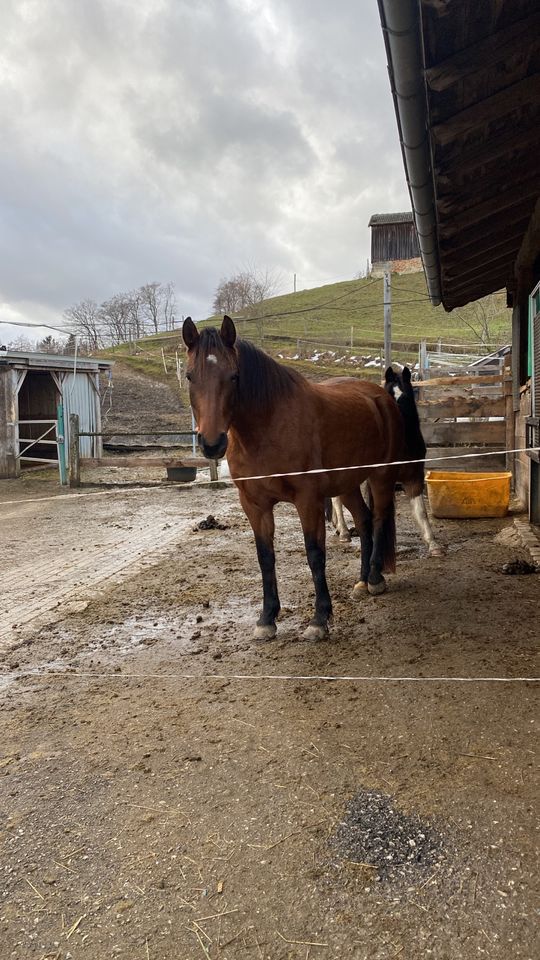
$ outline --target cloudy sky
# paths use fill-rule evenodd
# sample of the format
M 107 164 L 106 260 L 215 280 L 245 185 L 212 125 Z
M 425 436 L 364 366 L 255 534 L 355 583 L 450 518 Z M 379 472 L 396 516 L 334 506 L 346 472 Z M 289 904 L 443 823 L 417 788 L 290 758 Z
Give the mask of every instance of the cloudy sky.
M 61 323 L 63 309 L 86 297 L 101 300 L 153 280 L 175 283 L 179 313 L 207 316 L 218 281 L 247 265 L 281 272 L 286 289 L 291 289 L 296 271 L 299 289 L 355 276 L 369 257 L 368 219 L 372 213 L 409 208 L 375 0 L 147 0 L 2 0 L 0 7 L 0 320 Z M 0 325 L 0 338 L 6 340 L 6 325 Z

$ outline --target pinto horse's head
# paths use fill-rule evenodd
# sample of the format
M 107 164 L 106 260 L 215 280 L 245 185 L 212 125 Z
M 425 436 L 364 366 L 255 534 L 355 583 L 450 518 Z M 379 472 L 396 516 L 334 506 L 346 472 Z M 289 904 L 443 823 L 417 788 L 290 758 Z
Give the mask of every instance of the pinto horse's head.
M 411 371 L 406 365 L 400 373 L 397 373 L 390 365 L 385 372 L 385 388 L 396 401 L 398 405 L 405 400 L 405 398 L 414 400 L 414 391 L 411 382 Z
M 236 329 L 231 317 L 224 316 L 220 330 L 210 327 L 199 331 L 189 316 L 184 322 L 182 332 L 187 349 L 187 378 L 189 382 L 190 401 L 197 425 L 198 441 L 204 456 L 211 460 L 225 456 L 228 441 L 227 434 L 237 397 L 238 375 L 238 357 L 235 349 Z

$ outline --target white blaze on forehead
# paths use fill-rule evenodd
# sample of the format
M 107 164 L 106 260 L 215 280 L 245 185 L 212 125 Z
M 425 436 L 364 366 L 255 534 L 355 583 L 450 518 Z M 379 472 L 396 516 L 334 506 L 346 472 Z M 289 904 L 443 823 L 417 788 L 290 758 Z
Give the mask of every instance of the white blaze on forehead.
M 394 384 L 393 387 L 393 395 L 396 401 L 402 396 L 402 390 L 396 385 L 398 384 Z
M 217 363 L 217 357 L 213 354 L 209 354 L 207 357 L 207 361 L 213 363 Z

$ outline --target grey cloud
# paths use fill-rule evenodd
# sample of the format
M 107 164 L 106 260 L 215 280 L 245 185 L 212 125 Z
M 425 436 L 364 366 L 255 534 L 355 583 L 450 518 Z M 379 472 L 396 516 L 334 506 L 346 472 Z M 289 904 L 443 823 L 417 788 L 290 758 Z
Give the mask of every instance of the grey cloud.
M 370 213 L 408 205 L 375 2 L 367 4 L 344 0 L 334 6 L 320 0 L 189 0 L 78 0 L 36 0 L 25 4 L 4 2 L 0 25 L 4 37 L 0 70 L 0 119 L 4 134 L 0 143 L 0 299 L 32 320 L 31 313 L 60 317 L 66 305 L 87 296 L 98 300 L 153 279 L 175 281 L 181 312 L 207 313 L 218 279 L 248 262 L 302 275 L 302 285 L 313 285 L 331 276 L 353 276 L 370 252 L 367 225 Z

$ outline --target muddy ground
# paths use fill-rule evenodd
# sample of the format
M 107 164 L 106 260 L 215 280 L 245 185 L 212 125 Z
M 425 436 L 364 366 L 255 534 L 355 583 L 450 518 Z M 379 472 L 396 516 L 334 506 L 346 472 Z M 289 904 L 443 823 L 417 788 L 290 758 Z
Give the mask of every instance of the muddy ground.
M 330 640 L 314 645 L 301 640 L 313 597 L 298 523 L 289 507 L 278 508 L 277 557 L 283 612 L 276 641 L 259 645 L 250 640 L 260 601 L 259 575 L 249 529 L 233 490 L 195 487 L 83 498 L 46 502 L 50 545 L 37 547 L 53 560 L 55 535 L 65 547 L 80 534 L 98 550 L 108 528 L 107 557 L 154 515 L 169 532 L 178 517 L 178 534 L 157 557 L 152 552 L 114 579 L 81 586 L 78 612 L 66 614 L 61 603 L 47 625 L 27 624 L 2 655 L 0 679 L 0 958 L 169 960 L 353 958 L 531 958 L 539 956 L 534 878 L 536 864 L 534 736 L 536 686 L 531 683 L 447 682 L 420 678 L 531 677 L 537 674 L 539 576 L 505 577 L 502 564 L 524 555 L 511 518 L 500 521 L 437 522 L 437 529 L 450 546 L 446 559 L 427 559 L 403 502 L 399 500 L 399 566 L 386 595 L 354 602 L 350 592 L 357 574 L 358 550 L 329 537 L 328 576 L 336 610 Z M 21 569 L 45 505 L 25 502 L 4 509 L 1 539 L 11 546 L 10 571 Z M 210 512 L 228 526 L 225 530 L 192 530 Z M 312 679 L 320 677 L 420 677 L 413 681 Z

